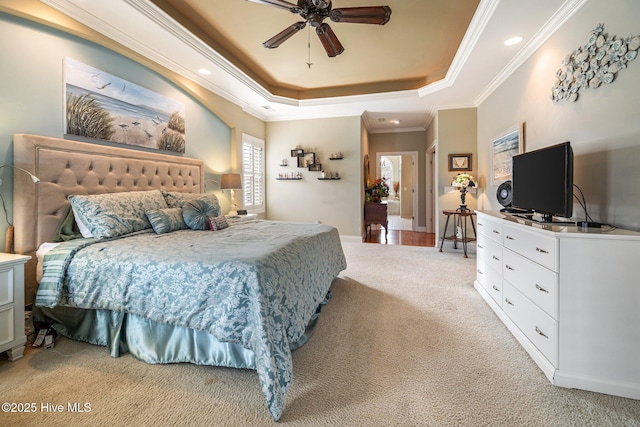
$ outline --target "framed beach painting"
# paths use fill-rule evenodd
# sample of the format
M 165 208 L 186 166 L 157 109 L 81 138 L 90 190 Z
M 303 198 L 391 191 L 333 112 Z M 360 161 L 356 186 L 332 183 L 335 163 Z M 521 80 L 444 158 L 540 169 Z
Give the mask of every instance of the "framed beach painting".
M 512 179 L 512 158 L 513 156 L 524 152 L 524 122 L 501 133 L 491 141 L 491 184 L 496 185 Z
M 123 79 L 73 59 L 66 57 L 64 61 L 65 107 L 65 134 L 180 153 L 185 153 L 185 109 L 184 104 L 142 87 Z

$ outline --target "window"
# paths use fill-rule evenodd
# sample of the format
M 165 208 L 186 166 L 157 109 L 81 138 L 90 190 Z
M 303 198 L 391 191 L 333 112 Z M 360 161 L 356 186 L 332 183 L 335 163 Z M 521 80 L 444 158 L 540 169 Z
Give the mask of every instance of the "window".
M 264 141 L 258 139 L 248 135 L 243 134 L 242 151 L 243 192 L 244 209 L 252 213 L 260 213 L 265 211 L 264 194 Z

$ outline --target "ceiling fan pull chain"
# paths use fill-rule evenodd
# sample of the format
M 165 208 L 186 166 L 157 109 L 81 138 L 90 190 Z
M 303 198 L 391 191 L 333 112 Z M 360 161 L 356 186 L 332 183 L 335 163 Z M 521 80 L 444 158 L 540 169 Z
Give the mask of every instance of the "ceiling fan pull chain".
M 308 26 L 308 61 L 307 63 L 309 70 L 313 64 L 311 61 L 310 41 L 310 34 L 311 26 Z

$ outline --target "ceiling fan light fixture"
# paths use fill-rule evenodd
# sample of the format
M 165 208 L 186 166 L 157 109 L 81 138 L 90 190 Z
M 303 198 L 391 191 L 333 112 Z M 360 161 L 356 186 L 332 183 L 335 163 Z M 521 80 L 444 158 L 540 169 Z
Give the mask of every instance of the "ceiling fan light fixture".
M 298 0 L 296 4 L 283 0 L 247 0 L 252 2 L 276 7 L 280 9 L 284 9 L 301 16 L 306 22 L 299 22 L 287 28 L 262 44 L 264 47 L 272 49 L 279 46 L 308 24 L 315 28 L 318 36 L 329 57 L 335 57 L 343 52 L 344 48 L 331 28 L 322 21 L 328 18 L 335 22 L 355 23 L 384 25 L 390 20 L 391 10 L 389 6 L 351 7 L 332 9 L 332 0 Z M 307 64 L 311 66 L 310 60 Z

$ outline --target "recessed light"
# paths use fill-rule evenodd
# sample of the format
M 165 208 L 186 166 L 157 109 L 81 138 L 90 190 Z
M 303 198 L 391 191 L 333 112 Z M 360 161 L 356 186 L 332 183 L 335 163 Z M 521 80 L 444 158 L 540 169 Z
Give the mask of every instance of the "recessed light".
M 211 71 L 207 69 L 203 68 L 202 68 L 198 70 L 199 73 L 203 75 L 205 75 L 207 76 L 211 74 Z
M 390 123 L 397 125 L 400 124 L 400 120 L 394 119 L 395 120 L 391 120 Z
M 521 36 L 514 36 L 516 37 L 512 37 L 506 40 L 504 43 L 506 46 L 510 46 L 515 45 L 519 43 L 523 40 L 523 37 Z

